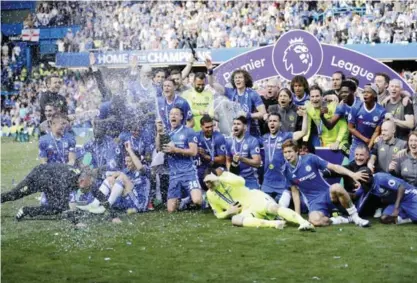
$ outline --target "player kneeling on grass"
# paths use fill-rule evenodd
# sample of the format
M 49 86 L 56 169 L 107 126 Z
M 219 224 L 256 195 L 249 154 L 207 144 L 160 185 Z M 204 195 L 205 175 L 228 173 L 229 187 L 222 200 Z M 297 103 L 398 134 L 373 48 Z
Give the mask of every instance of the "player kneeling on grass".
M 314 226 L 298 214 L 290 209 L 283 207 L 276 203 L 274 199 L 260 190 L 251 190 L 245 186 L 245 180 L 241 177 L 228 172 L 224 172 L 220 169 L 216 170 L 209 170 L 206 174 L 204 181 L 208 189 L 207 194 L 207 199 L 214 212 L 215 216 L 219 219 L 232 218 L 232 225 L 247 227 L 269 227 L 281 229 L 285 227 L 285 221 L 279 220 L 274 220 L 278 215 L 286 220 L 300 225 L 298 230 L 314 230 Z
M 324 170 L 328 169 L 342 175 L 350 176 L 355 182 L 366 181 L 369 177 L 367 173 L 361 171 L 355 173 L 341 166 L 330 163 L 313 154 L 307 154 L 299 157 L 298 147 L 291 139 L 283 143 L 282 148 L 286 162 L 282 169 L 285 177 L 291 182 L 293 199 L 296 213 L 300 213 L 300 191 L 305 198 L 309 211 L 309 221 L 316 226 L 327 226 L 331 224 L 339 224 L 353 222 L 357 225 L 362 227 L 366 227 L 370 226 L 369 221 L 360 218 L 354 205 L 349 195 L 343 187 L 339 184 L 330 185 L 323 179 L 322 174 Z M 329 218 L 331 212 L 334 207 L 333 203 L 340 203 L 346 210 L 351 217 L 347 218 L 341 216 Z
M 385 224 L 403 224 L 412 222 L 417 224 L 417 188 L 401 179 L 395 177 L 390 174 L 381 172 L 374 175 L 374 180 L 372 188 L 365 197 L 362 203 L 365 202 L 369 195 L 371 194 L 381 198 L 387 197 L 392 193 L 396 193 L 396 200 L 394 204 L 389 204 L 382 213 L 381 222 Z
M 149 180 L 146 174 L 146 169 L 143 165 L 138 157 L 133 150 L 130 142 L 126 142 L 125 147 L 127 154 L 125 158 L 125 164 L 126 168 L 121 172 L 115 172 L 104 181 L 96 194 L 98 200 L 95 200 L 90 204 L 86 206 L 78 206 L 79 209 L 86 210 L 95 213 L 103 213 L 105 208 L 113 210 L 120 210 L 125 211 L 129 214 L 146 211 L 149 198 L 150 184 Z M 121 222 L 120 218 L 114 218 L 112 222 Z

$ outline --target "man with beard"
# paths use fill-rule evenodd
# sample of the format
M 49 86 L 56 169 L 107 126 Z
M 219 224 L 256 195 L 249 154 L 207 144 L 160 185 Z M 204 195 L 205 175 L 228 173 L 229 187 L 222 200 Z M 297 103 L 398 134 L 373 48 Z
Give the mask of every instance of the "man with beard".
M 45 108 L 47 104 L 52 104 L 56 107 L 57 111 L 58 111 L 64 114 L 68 114 L 68 109 L 67 102 L 65 97 L 59 94 L 60 89 L 62 84 L 62 79 L 57 75 L 52 75 L 46 78 L 46 83 L 49 91 L 42 93 L 40 98 L 41 118 L 41 123 L 46 119 L 45 112 Z
M 378 89 L 378 103 L 382 104 L 382 103 L 385 99 L 389 97 L 388 86 L 389 86 L 390 78 L 387 74 L 383 73 L 376 73 L 375 76 L 374 82 L 376 85 Z
M 234 172 L 240 172 L 240 174 L 245 180 L 245 186 L 251 189 L 259 189 L 259 183 L 257 169 L 262 165 L 262 159 L 260 153 L 260 147 L 258 139 L 250 135 L 247 131 L 247 125 L 248 121 L 245 117 L 241 116 L 233 120 L 233 134 L 231 138 L 227 140 L 227 159 L 226 164 L 229 171 Z
M 341 87 L 342 81 L 346 79 L 345 75 L 344 73 L 340 71 L 337 71 L 332 74 L 332 89 L 327 91 L 322 95 L 324 96 L 331 95 L 335 95 L 339 96 Z
M 215 115 L 214 114 L 213 101 L 213 94 L 209 91 L 205 91 L 205 83 L 206 77 L 204 73 L 198 72 L 195 76 L 193 84 L 193 88 L 186 91 L 181 95 L 188 103 L 191 109 L 193 116 L 194 120 L 193 124 L 194 124 L 193 128 L 195 132 L 201 131 L 200 120 L 203 116 L 207 114 L 211 116 Z
M 204 185 L 203 181 L 204 173 L 208 167 L 212 168 L 225 167 L 226 161 L 226 142 L 224 136 L 220 132 L 214 131 L 213 119 L 208 115 L 202 115 L 204 116 L 200 119 L 201 131 L 197 133 L 198 145 L 198 155 L 196 159 L 199 179 L 201 185 Z

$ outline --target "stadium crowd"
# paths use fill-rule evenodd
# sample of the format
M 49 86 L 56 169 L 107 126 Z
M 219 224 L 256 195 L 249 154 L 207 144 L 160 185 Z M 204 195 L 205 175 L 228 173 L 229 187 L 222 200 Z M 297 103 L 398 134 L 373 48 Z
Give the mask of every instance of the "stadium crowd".
M 36 13 L 29 14 L 23 25 L 27 28 L 49 26 L 82 25 L 83 29 L 75 34 L 70 29 L 67 37 L 59 42 L 69 52 L 78 52 L 93 49 L 134 50 L 146 50 L 186 48 L 188 38 L 196 48 L 256 47 L 271 44 L 277 40 L 282 33 L 291 29 L 306 29 L 318 37 L 320 41 L 331 44 L 404 43 L 417 41 L 417 4 L 413 1 L 347 1 L 285 1 L 281 2 L 257 1 L 250 2 L 228 1 L 203 1 L 199 2 L 189 1 L 145 1 L 141 2 L 129 1 L 62 1 L 44 2 L 38 5 Z

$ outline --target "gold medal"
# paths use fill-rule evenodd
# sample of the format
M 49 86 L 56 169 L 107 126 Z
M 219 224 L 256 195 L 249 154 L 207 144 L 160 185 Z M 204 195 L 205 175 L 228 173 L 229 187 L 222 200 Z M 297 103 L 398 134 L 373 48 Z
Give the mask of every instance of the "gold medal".
M 269 169 L 273 170 L 274 169 L 274 165 L 272 164 L 270 164 L 269 167 Z

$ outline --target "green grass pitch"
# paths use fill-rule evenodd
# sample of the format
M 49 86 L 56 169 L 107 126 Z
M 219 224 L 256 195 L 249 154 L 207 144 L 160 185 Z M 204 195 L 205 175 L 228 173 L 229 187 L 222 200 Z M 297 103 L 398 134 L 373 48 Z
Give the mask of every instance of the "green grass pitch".
M 252 283 L 271 282 L 417 282 L 417 225 L 384 226 L 374 221 L 372 228 L 363 229 L 350 225 L 344 225 L 318 229 L 316 233 L 298 232 L 294 225 L 283 230 L 239 228 L 232 227 L 230 221 L 217 221 L 211 213 L 186 212 L 169 215 L 165 212 L 156 212 L 122 217 L 123 223 L 118 225 L 92 218 L 87 230 L 74 230 L 67 220 L 27 220 L 17 223 L 13 218 L 20 206 L 37 203 L 36 196 L 30 196 L 22 200 L 1 205 L 1 282 L 214 282 L 248 282 Z M 16 183 L 37 164 L 37 143 L 27 144 L 3 143 L 1 155 L 1 191 L 10 190 L 13 178 Z

